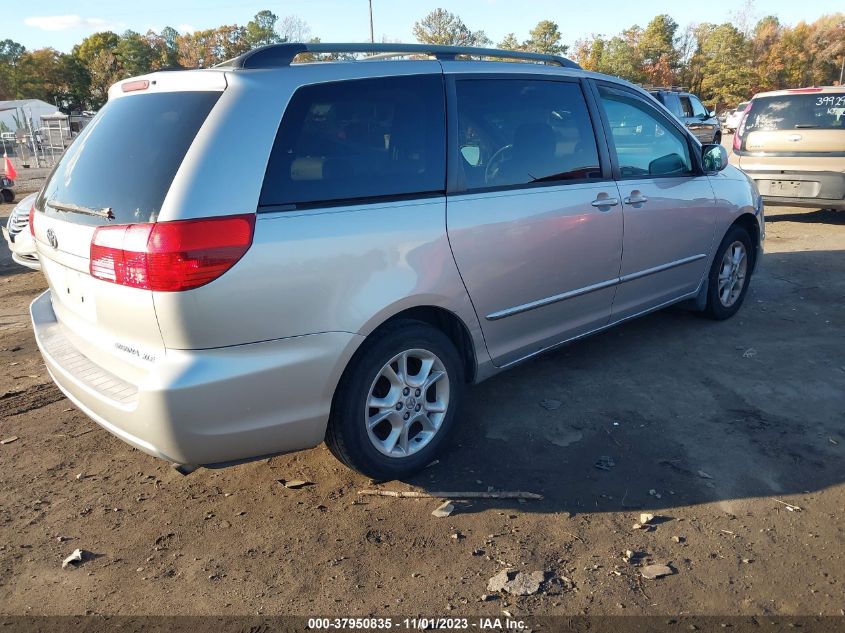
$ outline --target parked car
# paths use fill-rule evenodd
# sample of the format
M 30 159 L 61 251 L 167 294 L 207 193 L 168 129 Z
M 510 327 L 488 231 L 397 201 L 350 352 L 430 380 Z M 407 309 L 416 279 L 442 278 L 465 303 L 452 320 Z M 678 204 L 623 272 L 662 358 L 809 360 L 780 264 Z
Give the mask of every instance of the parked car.
M 15 186 L 15 181 L 3 175 L 0 175 L 0 203 L 8 204 L 14 202 L 15 196 L 14 188 Z
M 155 73 L 113 85 L 106 105 L 67 151 L 37 199 L 33 227 L 49 289 L 30 306 L 36 339 L 52 377 L 72 401 L 107 430 L 147 453 L 181 464 L 211 464 L 312 447 L 323 441 L 342 462 L 375 478 L 403 477 L 428 464 L 459 423 L 459 410 L 466 387 L 562 344 L 682 300 L 716 320 L 735 315 L 745 296 L 763 239 L 762 207 L 753 186 L 718 145 L 702 146 L 642 89 L 613 77 L 585 72 L 565 58 L 527 53 L 429 45 L 371 44 L 281 44 L 257 49 L 210 70 Z M 427 55 L 433 59 L 291 63 L 297 55 L 352 52 Z M 543 63 L 456 60 L 469 55 Z
M 710 143 L 715 144 L 721 143 L 721 126 L 715 112 L 709 111 L 695 95 L 676 88 L 656 88 L 650 90 L 650 94 L 667 108 L 671 112 L 682 121 L 701 143 L 706 144 Z
M 725 121 L 725 129 L 732 133 L 738 128 L 746 109 L 750 102 L 742 102 L 734 109 L 729 113 Z
M 2 228 L 2 232 L 11 252 L 14 261 L 33 270 L 41 270 L 37 255 L 35 242 L 30 230 L 29 219 L 37 194 L 30 194 L 20 200 L 8 218 L 6 226 Z
M 831 86 L 775 91 L 754 95 L 734 138 L 733 151 L 738 157 L 738 166 L 754 180 L 766 204 L 815 208 L 845 209 L 845 86 Z

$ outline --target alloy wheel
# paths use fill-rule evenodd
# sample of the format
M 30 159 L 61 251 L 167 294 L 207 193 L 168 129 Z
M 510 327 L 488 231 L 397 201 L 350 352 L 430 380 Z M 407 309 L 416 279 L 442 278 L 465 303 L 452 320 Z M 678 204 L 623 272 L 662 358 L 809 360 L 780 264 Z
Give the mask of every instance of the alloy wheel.
M 393 458 L 403 458 L 415 453 L 430 443 L 442 426 L 449 404 L 449 377 L 443 362 L 432 352 L 422 349 L 410 349 L 397 354 L 386 363 L 378 373 L 370 388 L 365 406 L 364 417 L 368 436 L 372 444 L 380 453 Z

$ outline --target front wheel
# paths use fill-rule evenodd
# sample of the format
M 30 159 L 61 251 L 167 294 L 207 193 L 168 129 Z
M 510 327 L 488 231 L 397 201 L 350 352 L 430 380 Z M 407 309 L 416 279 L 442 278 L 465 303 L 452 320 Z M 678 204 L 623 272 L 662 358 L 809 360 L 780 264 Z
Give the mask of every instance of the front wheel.
M 347 466 L 375 479 L 386 480 L 407 477 L 430 463 L 452 430 L 464 387 L 464 368 L 453 342 L 438 329 L 418 321 L 402 320 L 378 330 L 363 344 L 344 374 L 335 396 L 325 440 L 330 451 Z
M 726 234 L 718 249 L 709 273 L 708 296 L 705 314 L 711 318 L 721 320 L 729 318 L 738 311 L 748 290 L 752 268 L 753 246 L 752 241 L 746 230 L 738 226 L 733 226 Z

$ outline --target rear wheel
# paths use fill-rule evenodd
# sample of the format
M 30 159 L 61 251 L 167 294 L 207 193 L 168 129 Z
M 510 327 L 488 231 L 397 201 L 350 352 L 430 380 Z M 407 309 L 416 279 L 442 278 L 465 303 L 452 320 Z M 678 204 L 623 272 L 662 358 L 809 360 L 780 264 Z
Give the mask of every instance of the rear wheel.
M 15 197 L 13 191 L 5 189 L 0 190 L 0 195 L 2 195 L 2 203 L 12 203 Z
M 721 144 L 722 137 L 721 132 L 717 132 L 714 137 L 713 142 L 713 144 Z
M 464 387 L 463 365 L 455 346 L 445 334 L 430 325 L 418 321 L 404 320 L 389 325 L 375 332 L 363 345 L 344 374 L 335 397 L 326 435 L 326 444 L 333 454 L 346 465 L 370 477 L 386 480 L 407 477 L 430 463 L 451 432 Z
M 752 266 L 752 242 L 746 230 L 738 226 L 733 226 L 726 234 L 718 249 L 709 273 L 708 296 L 705 314 L 714 319 L 720 320 L 730 318 L 738 311 L 746 295 L 750 281 Z

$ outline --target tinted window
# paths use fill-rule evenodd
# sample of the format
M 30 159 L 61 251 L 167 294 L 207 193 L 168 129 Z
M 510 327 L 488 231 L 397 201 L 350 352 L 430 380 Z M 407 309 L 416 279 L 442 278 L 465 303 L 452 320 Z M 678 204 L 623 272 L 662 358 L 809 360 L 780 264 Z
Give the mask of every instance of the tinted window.
M 442 76 L 395 77 L 327 83 L 303 87 L 296 91 L 282 119 L 267 168 L 260 200 L 262 206 L 314 203 L 444 191 L 445 187 L 445 110 Z
M 44 199 L 94 209 L 110 208 L 114 216 L 112 223 L 142 223 L 155 220 L 172 181 L 193 140 L 221 93 L 192 91 L 139 94 L 110 100 L 84 129 L 64 155 L 46 184 L 43 196 L 38 199 L 42 209 Z M 107 224 L 106 218 L 48 210 L 46 212 L 77 223 L 90 224 Z
M 827 129 L 834 130 L 845 130 L 845 91 L 838 93 L 820 93 L 798 94 L 757 98 L 752 101 L 752 107 L 747 117 L 744 132 L 759 130 Z
M 693 108 L 691 100 L 688 96 L 681 96 L 680 99 L 682 113 L 684 117 L 693 117 Z
M 709 113 L 700 101 L 696 97 L 691 95 L 690 100 L 692 107 L 693 116 L 698 117 L 702 115 L 709 116 Z
M 457 91 L 459 162 L 467 189 L 520 185 L 541 181 L 561 181 L 600 178 L 601 174 L 595 138 L 586 104 L 579 84 L 571 82 L 507 79 L 487 80 L 458 80 Z
M 660 175 L 677 175 L 691 172 L 692 168 L 687 141 L 683 134 L 653 108 L 633 95 L 629 96 L 624 93 L 602 87 L 600 91 L 602 104 L 609 122 L 621 176 Z

